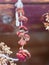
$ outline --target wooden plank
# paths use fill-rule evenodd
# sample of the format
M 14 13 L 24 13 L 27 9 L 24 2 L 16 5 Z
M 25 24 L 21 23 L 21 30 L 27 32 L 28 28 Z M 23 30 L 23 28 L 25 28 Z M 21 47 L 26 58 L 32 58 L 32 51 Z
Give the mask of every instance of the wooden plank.
M 49 0 L 22 0 L 23 3 L 36 3 L 41 2 L 39 3 L 45 2 L 49 2 Z M 17 2 L 17 0 L 0 0 L 0 3 L 13 3 Z

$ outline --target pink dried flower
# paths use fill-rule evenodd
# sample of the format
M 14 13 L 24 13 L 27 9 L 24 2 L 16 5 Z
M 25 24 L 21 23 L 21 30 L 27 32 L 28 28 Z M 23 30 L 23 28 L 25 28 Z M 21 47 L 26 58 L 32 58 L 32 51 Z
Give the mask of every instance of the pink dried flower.
M 24 37 L 25 41 L 29 41 L 30 40 L 30 36 L 27 34 L 25 34 Z
M 22 37 L 19 42 L 18 40 L 18 44 L 22 46 L 26 45 L 27 44 L 25 40 L 24 41 Z
M 17 58 L 21 61 L 25 61 L 31 57 L 30 52 L 29 54 L 28 50 L 21 49 L 21 51 L 20 49 L 18 53 L 16 53 Z
M 31 56 L 31 55 L 28 50 L 24 49 L 20 49 L 19 53 L 21 53 L 27 57 L 30 58 Z
M 20 62 L 21 61 L 26 61 L 26 60 L 25 56 L 21 55 L 23 54 L 17 53 L 16 54 L 16 55 Z

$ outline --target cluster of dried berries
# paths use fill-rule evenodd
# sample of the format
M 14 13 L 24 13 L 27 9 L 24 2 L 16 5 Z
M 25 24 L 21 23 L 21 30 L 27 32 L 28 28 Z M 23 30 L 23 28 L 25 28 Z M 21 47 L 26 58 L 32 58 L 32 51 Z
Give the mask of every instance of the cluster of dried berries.
M 28 31 L 28 28 L 23 25 L 23 22 L 27 22 L 28 20 L 28 18 L 24 16 L 24 11 L 22 6 L 19 6 L 22 4 L 20 0 L 18 0 L 20 1 L 15 4 L 17 5 L 16 12 L 16 16 L 18 20 L 16 21 L 18 25 L 18 21 L 20 24 L 18 26 L 18 31 L 16 33 L 20 39 L 18 42 L 18 43 L 21 47 L 18 52 L 19 53 L 16 53 L 17 58 L 21 61 L 27 61 L 25 60 L 31 57 L 31 56 L 29 52 L 27 51 L 29 50 L 24 49 L 24 45 L 28 44 L 27 43 L 30 39 L 30 37 L 28 33 L 27 35 Z M 17 15 L 18 13 L 18 17 Z

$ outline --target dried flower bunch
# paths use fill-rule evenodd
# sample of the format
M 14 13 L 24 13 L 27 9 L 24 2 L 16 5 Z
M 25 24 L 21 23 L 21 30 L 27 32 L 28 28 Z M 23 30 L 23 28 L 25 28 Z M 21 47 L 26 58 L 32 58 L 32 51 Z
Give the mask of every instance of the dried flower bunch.
M 0 53 L 1 55 L 1 53 L 4 54 L 2 53 L 10 55 L 12 52 L 11 50 L 10 52 L 10 47 L 7 46 L 7 44 L 6 46 L 4 42 L 1 42 L 0 45 L 0 50 L 1 48 Z M 1 51 L 1 50 L 2 50 L 3 51 Z
M 43 14 L 42 18 L 43 16 L 43 20 L 44 22 L 43 23 L 47 31 L 48 29 L 49 31 L 49 13 L 47 13 Z
M 9 65 L 7 64 L 12 65 L 16 65 L 16 63 L 14 63 L 14 59 L 9 57 L 9 54 L 10 56 L 13 52 L 9 49 L 11 48 L 6 45 L 4 44 L 6 43 L 2 42 L 0 44 L 0 65 Z
M 23 4 L 21 0 L 17 0 L 19 1 L 14 5 L 17 7 L 16 10 L 16 26 L 18 27 L 18 31 L 16 33 L 20 39 L 18 42 L 18 43 L 21 47 L 19 49 L 18 53 L 16 53 L 16 55 L 20 62 L 21 61 L 25 61 L 31 57 L 31 55 L 28 50 L 24 49 L 24 44 L 25 46 L 30 39 L 30 37 L 28 33 L 28 28 L 23 25 L 23 22 L 27 22 L 28 20 L 28 18 L 23 15 L 25 15 L 23 7 Z

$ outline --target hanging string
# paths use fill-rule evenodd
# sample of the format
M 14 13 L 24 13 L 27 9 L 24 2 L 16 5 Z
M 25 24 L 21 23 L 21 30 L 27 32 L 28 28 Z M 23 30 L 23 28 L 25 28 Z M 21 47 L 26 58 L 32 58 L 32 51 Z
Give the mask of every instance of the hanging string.
M 16 26 L 20 26 L 19 17 L 18 16 L 18 12 L 16 12 Z
M 2 57 L 12 61 L 18 61 L 20 59 L 11 58 L 7 56 L 4 54 L 0 54 L 0 57 Z

